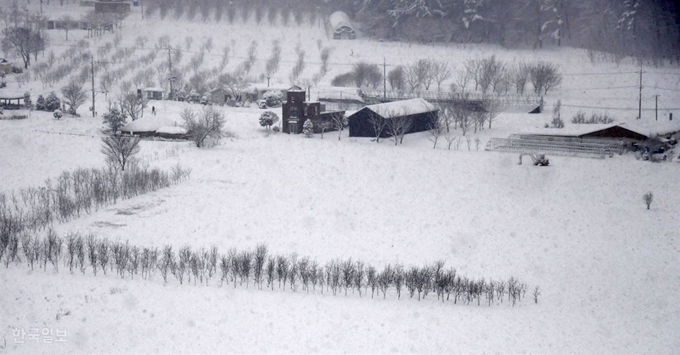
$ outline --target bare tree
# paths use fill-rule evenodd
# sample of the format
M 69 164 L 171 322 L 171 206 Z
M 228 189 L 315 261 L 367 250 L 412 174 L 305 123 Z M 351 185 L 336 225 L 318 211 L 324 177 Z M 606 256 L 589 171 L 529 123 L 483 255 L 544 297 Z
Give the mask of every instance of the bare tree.
M 119 135 L 114 135 L 102 138 L 102 145 L 101 152 L 105 155 L 107 162 L 124 171 L 125 167 L 129 165 L 130 161 L 134 160 L 134 157 L 140 150 L 139 142 L 142 140 L 138 137 L 131 137 Z
M 562 81 L 562 77 L 558 70 L 558 66 L 554 64 L 546 62 L 538 62 L 530 65 L 530 78 L 534 87 L 535 93 L 540 94 L 543 90 L 543 94 L 546 94 L 550 88 L 558 86 Z
M 529 78 L 530 74 L 530 69 L 528 65 L 524 62 L 520 62 L 516 67 L 512 68 L 510 75 L 512 83 L 515 87 L 517 94 L 524 94 L 526 84 Z
M 224 114 L 220 111 L 212 106 L 207 106 L 201 111 L 197 113 L 187 108 L 182 112 L 181 116 L 184 122 L 184 126 L 187 130 L 191 138 L 199 148 L 206 146 L 206 139 L 209 139 L 211 145 L 217 144 L 219 140 L 224 134 L 223 129 L 224 129 L 225 119 Z
M 387 79 L 389 83 L 392 90 L 397 90 L 399 91 L 404 90 L 405 83 L 406 81 L 405 76 L 405 72 L 404 67 L 400 65 L 391 70 L 388 74 L 388 78 Z
M 148 105 L 148 100 L 142 94 L 141 96 L 136 93 L 132 91 L 128 92 L 120 95 L 118 99 L 118 103 L 121 110 L 124 114 L 130 117 L 132 121 L 136 120 L 139 118 L 143 117 L 143 109 Z
M 404 135 L 410 131 L 413 123 L 412 118 L 401 115 L 392 115 L 393 117 L 386 120 L 387 124 L 387 128 L 389 133 L 394 141 L 395 145 L 403 143 L 403 139 Z
M 6 30 L 4 39 L 2 41 L 2 47 L 4 52 L 13 52 L 21 56 L 24 63 L 24 69 L 28 69 L 28 67 L 31 63 L 31 53 L 36 54 L 45 47 L 45 39 L 43 38 L 38 30 L 29 25 L 25 27 L 11 27 Z
M 63 22 L 62 23 L 63 29 L 65 32 L 66 37 L 66 41 L 68 41 L 68 33 L 72 24 L 73 20 L 73 18 L 68 14 L 66 14 L 59 18 L 59 21 Z
M 331 118 L 333 126 L 334 129 L 338 130 L 339 134 L 338 136 L 338 140 L 341 140 L 342 132 L 347 123 L 347 119 L 345 115 L 339 112 L 331 114 Z
M 654 198 L 654 196 L 652 192 L 650 191 L 643 195 L 643 201 L 644 201 L 646 205 L 648 210 L 649 210 Z
M 436 149 L 437 144 L 440 136 L 442 132 L 442 121 L 441 116 L 438 116 L 438 119 L 434 120 L 430 122 L 429 131 L 431 136 L 428 138 L 432 143 L 433 141 L 433 149 Z
M 83 83 L 75 80 L 70 80 L 66 86 L 62 87 L 61 92 L 64 97 L 64 100 L 69 106 L 68 114 L 76 115 L 76 111 L 78 107 L 82 105 L 87 99 L 87 95 L 83 87 Z
M 383 117 L 380 115 L 376 113 L 370 112 L 369 115 L 369 120 L 368 120 L 372 127 L 374 132 L 376 142 L 379 143 L 379 140 L 381 135 L 387 124 L 387 120 Z
M 462 131 L 463 137 L 470 128 L 473 124 L 472 115 L 471 111 L 463 107 L 455 107 L 453 110 L 453 115 L 458 126 Z
M 440 92 L 441 85 L 444 81 L 449 79 L 452 75 L 452 71 L 448 67 L 448 63 L 441 61 L 432 61 L 431 69 L 432 77 L 437 84 L 437 91 Z
M 465 96 L 465 89 L 469 82 L 473 80 L 473 73 L 472 73 L 466 68 L 467 69 L 457 72 L 457 73 L 454 79 L 456 84 L 461 90 L 462 97 L 463 96 Z
M 542 295 L 541 294 L 539 286 L 536 286 L 533 291 L 533 295 L 535 303 L 538 303 L 538 296 Z
M 504 111 L 506 107 L 505 103 L 501 100 L 496 98 L 486 97 L 482 100 L 482 106 L 486 112 L 486 120 L 488 123 L 488 128 L 491 129 L 492 123 L 499 114 Z

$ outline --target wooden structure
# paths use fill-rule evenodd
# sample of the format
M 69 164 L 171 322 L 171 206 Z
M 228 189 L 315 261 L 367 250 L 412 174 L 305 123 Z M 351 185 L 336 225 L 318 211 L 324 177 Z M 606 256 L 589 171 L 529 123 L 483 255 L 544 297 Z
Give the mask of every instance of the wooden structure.
M 94 5 L 95 13 L 126 13 L 131 11 L 131 5 L 129 2 L 117 1 L 94 1 Z
M 7 61 L 7 60 L 3 58 L 4 59 L 0 60 L 0 73 L 3 73 L 8 74 L 13 72 L 13 68 L 12 64 Z
M 145 99 L 152 100 L 162 100 L 166 98 L 166 92 L 164 89 L 155 87 L 150 87 L 152 88 L 138 89 L 137 92 L 138 97 L 144 97 Z
M 432 104 L 423 99 L 414 99 L 384 103 L 366 106 L 348 117 L 349 125 L 349 137 L 375 137 L 378 135 L 382 138 L 391 137 L 387 126 L 392 122 L 402 119 L 410 120 L 410 126 L 406 134 L 425 131 L 429 130 L 438 121 L 438 109 Z M 376 132 L 375 126 L 372 123 L 376 120 L 384 120 L 385 122 L 380 132 Z
M 313 124 L 314 133 L 320 133 L 323 131 L 334 131 L 333 117 L 344 116 L 345 111 L 334 111 L 322 112 L 321 102 L 306 102 L 306 91 L 297 86 L 294 86 L 287 90 L 287 99 L 282 106 L 282 132 L 290 134 L 297 134 L 302 133 L 303 126 L 306 120 L 311 120 Z
M 356 33 L 347 14 L 341 11 L 337 11 L 330 15 L 328 22 L 333 33 L 333 39 L 341 39 L 345 37 L 349 39 L 356 39 Z
M 21 102 L 25 99 L 22 95 L 21 97 L 0 97 L 0 104 L 4 109 L 13 110 L 24 108 L 26 106 Z M 12 103 L 16 100 L 16 104 Z

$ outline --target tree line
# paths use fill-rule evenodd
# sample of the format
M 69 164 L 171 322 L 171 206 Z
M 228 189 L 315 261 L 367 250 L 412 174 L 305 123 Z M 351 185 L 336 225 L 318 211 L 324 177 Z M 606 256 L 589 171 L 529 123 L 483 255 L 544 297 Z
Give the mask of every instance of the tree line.
M 205 21 L 227 21 L 231 23 L 253 19 L 259 23 L 290 25 L 313 24 L 334 11 L 343 10 L 360 26 L 363 32 L 378 39 L 430 42 L 477 43 L 497 44 L 508 47 L 527 46 L 538 49 L 548 46 L 573 46 L 625 56 L 635 56 L 642 60 L 651 60 L 653 64 L 661 64 L 664 59 L 680 64 L 680 50 L 677 45 L 680 40 L 680 13 L 676 2 L 647 0 L 447 0 L 269 0 L 236 0 L 232 1 L 214 0 L 185 1 L 177 0 L 149 0 L 145 11 L 147 15 Z
M 223 285 L 254 287 L 258 289 L 299 291 L 308 293 L 357 294 L 361 297 L 368 296 L 370 290 L 371 298 L 390 295 L 401 299 L 402 294 L 419 301 L 433 294 L 438 301 L 465 304 L 489 305 L 506 303 L 513 306 L 527 297 L 528 291 L 536 304 L 541 293 L 538 285 L 530 291 L 528 285 L 513 276 L 506 280 L 476 279 L 462 275 L 454 268 L 445 268 L 445 262 L 441 260 L 422 266 L 387 265 L 377 268 L 360 260 L 346 259 L 337 259 L 321 264 L 308 256 L 272 254 L 265 244 L 258 244 L 254 250 L 239 250 L 231 247 L 226 253 L 220 253 L 216 246 L 197 249 L 187 245 L 177 249 L 170 245 L 160 247 L 142 247 L 131 243 L 97 237 L 93 234 L 70 233 L 62 238 L 52 230 L 48 230 L 43 238 L 27 233 L 13 236 L 8 240 L 0 239 L 0 262 L 4 258 L 5 267 L 24 262 L 32 269 L 37 268 L 47 271 L 48 265 L 58 272 L 60 265 L 68 269 L 71 274 L 77 273 L 86 274 L 88 268 L 94 276 L 101 274 L 133 279 L 137 276 L 149 281 L 158 274 L 166 284 L 174 278 L 179 284 L 210 285 L 210 281 Z

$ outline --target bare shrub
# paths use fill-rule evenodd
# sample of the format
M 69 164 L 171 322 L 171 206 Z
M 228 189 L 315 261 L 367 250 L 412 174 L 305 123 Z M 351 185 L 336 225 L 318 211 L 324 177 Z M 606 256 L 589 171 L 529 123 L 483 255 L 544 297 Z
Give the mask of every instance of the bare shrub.
M 139 144 L 141 140 L 139 137 L 131 137 L 119 135 L 115 135 L 102 138 L 102 145 L 101 152 L 105 155 L 107 162 L 116 168 L 125 171 L 125 169 L 139 152 L 140 148 Z
M 562 76 L 558 70 L 558 66 L 554 64 L 546 62 L 537 62 L 529 65 L 530 77 L 532 83 L 536 94 L 547 94 L 548 90 L 561 84 L 562 80 Z
M 652 192 L 650 191 L 643 195 L 643 200 L 648 210 L 649 210 L 652 203 L 654 199 L 654 196 Z
M 181 115 L 184 122 L 184 126 L 187 130 L 192 140 L 199 148 L 218 144 L 220 139 L 225 135 L 224 128 L 226 120 L 223 112 L 211 106 L 203 108 L 201 112 L 195 112 L 188 108 L 183 111 Z

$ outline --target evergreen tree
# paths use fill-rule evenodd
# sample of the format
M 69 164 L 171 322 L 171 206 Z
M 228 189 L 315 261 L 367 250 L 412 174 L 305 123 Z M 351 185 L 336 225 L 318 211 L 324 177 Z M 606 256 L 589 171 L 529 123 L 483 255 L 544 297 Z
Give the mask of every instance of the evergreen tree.
M 53 111 L 61 108 L 61 101 L 56 95 L 54 92 L 51 92 L 45 100 L 45 110 L 48 111 Z
M 305 122 L 303 125 L 303 133 L 304 133 L 306 137 L 311 138 L 313 135 L 313 125 L 312 121 L 308 119 Z
M 38 110 L 44 111 L 46 108 L 46 102 L 44 97 L 42 96 L 44 95 L 39 95 L 37 100 L 36 103 L 35 109 Z
M 103 115 L 103 123 L 109 127 L 113 132 L 117 132 L 127 121 L 127 117 L 126 114 L 118 110 L 118 108 L 115 107 L 108 110 L 110 111 Z

